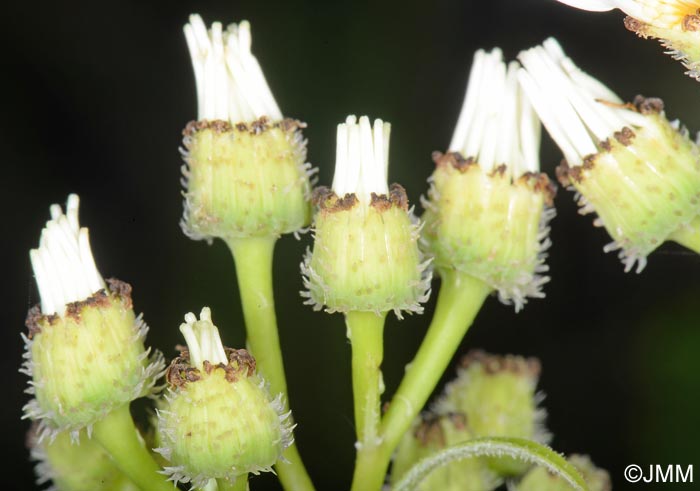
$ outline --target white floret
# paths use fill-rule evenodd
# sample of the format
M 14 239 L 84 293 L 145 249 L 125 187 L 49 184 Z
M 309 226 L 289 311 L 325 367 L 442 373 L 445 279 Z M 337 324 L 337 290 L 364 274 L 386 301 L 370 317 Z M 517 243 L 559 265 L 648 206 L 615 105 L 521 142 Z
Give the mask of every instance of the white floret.
M 199 120 L 223 120 L 233 123 L 253 121 L 265 115 L 273 120 L 282 120 L 282 114 L 273 96 L 258 62 L 251 52 L 252 39 L 250 25 L 247 21 L 229 25 L 224 32 L 221 22 L 214 22 L 208 31 L 200 15 L 193 14 L 184 29 L 196 80 Z
M 601 143 L 626 126 L 636 127 L 645 125 L 644 117 L 622 105 L 619 97 L 597 80 L 581 71 L 565 54 L 556 40 L 551 38 L 541 45 L 521 52 L 519 58 L 524 68 L 518 70 L 518 78 L 521 85 L 550 135 L 561 149 L 567 161 L 572 165 L 580 165 L 586 156 L 597 154 Z
M 508 174 L 516 178 L 526 172 L 539 172 L 540 123 L 518 84 L 517 78 L 518 62 L 513 62 L 506 66 L 500 49 L 496 48 L 489 53 L 479 49 L 475 54 L 466 90 L 464 101 L 449 148 L 450 151 L 461 153 L 464 158 L 474 158 L 483 170 L 490 171 L 505 163 Z
M 204 307 L 201 311 L 199 321 L 192 312 L 185 315 L 185 323 L 181 323 L 180 330 L 185 338 L 188 348 L 190 359 L 190 364 L 199 369 L 203 369 L 204 361 L 207 361 L 215 365 L 222 363 L 226 365 L 228 361 L 217 327 L 212 323 L 210 307 Z
M 65 215 L 59 204 L 55 204 L 50 207 L 51 218 L 42 231 L 38 248 L 30 250 L 30 258 L 41 299 L 41 312 L 46 315 L 63 315 L 67 304 L 84 300 L 105 287 L 104 282 L 96 267 L 90 246 L 88 229 L 79 227 L 78 215 L 79 197 L 72 193 L 67 200 Z
M 337 137 L 336 163 L 332 189 L 339 197 L 354 192 L 359 201 L 366 204 L 370 203 L 372 193 L 388 195 L 388 157 L 390 132 L 391 126 L 378 118 L 371 127 L 368 116 L 359 117 L 359 123 L 355 115 L 347 116 L 346 122 L 338 125 Z

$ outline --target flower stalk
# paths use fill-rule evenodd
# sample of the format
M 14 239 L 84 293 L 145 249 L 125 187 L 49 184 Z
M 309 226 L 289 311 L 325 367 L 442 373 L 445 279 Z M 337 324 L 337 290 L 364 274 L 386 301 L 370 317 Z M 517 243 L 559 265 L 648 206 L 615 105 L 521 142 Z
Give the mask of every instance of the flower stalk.
M 219 238 L 226 242 L 233 255 L 244 314 L 248 342 L 260 371 L 269 382 L 272 393 L 281 393 L 287 405 L 287 389 L 276 319 L 272 286 L 273 251 L 277 238 L 284 233 L 296 233 L 309 223 L 310 215 L 310 185 L 311 166 L 306 163 L 306 142 L 301 135 L 303 123 L 283 117 L 251 48 L 252 40 L 249 23 L 232 24 L 225 29 L 216 21 L 209 30 L 198 15 L 193 15 L 184 29 L 196 78 L 199 121 L 190 123 L 185 130 L 184 148 L 185 204 L 182 226 L 186 234 L 195 240 Z M 313 486 L 293 443 L 283 454 L 288 463 L 276 467 L 281 481 L 286 490 L 312 491 Z
M 384 324 L 388 312 L 393 310 L 400 319 L 403 311 L 420 313 L 429 293 L 430 274 L 418 248 L 418 228 L 412 221 L 405 190 L 398 184 L 387 185 L 390 125 L 378 119 L 372 124 L 367 116 L 357 117 L 350 115 L 338 126 L 336 164 L 332 188 L 319 188 L 315 193 L 315 203 L 318 209 L 314 222 L 315 243 L 301 267 L 308 290 L 301 293 L 315 309 L 345 313 L 348 338 L 352 346 L 352 379 L 357 442 L 357 468 L 363 468 L 368 456 L 374 456 L 383 443 L 379 431 L 383 385 L 381 370 Z M 353 482 L 353 489 L 372 490 L 364 485 L 366 476 L 361 476 L 362 483 Z
M 425 337 L 416 355 L 410 365 L 382 420 L 379 433 L 381 444 L 374 448 L 360 449 L 353 480 L 352 491 L 377 490 L 381 488 L 393 452 L 403 436 L 424 406 L 441 377 L 489 293 L 492 289 L 482 281 L 454 271 L 440 271 L 442 281 L 434 315 Z
M 248 476 L 240 476 L 235 482 L 231 483 L 230 481 L 223 479 L 216 479 L 217 491 L 248 491 L 249 488 L 248 483 Z
M 247 343 L 256 360 L 259 371 L 270 384 L 270 389 L 273 394 L 284 394 L 283 399 L 288 406 L 288 393 L 278 332 L 272 284 L 273 253 L 277 238 L 240 238 L 226 241 L 232 253 L 236 267 L 236 272 L 247 332 Z M 306 471 L 295 442 L 284 451 L 283 458 L 288 462 L 276 465 L 276 471 L 284 488 L 288 490 L 313 490 L 313 485 Z
M 436 170 L 430 180 L 431 187 L 425 202 L 423 246 L 434 259 L 435 268 L 442 280 L 435 313 L 423 342 L 405 375 L 380 426 L 380 446 L 358 459 L 352 490 L 380 489 L 392 453 L 427 401 L 489 293 L 495 290 L 502 301 L 521 310 L 529 297 L 543 298 L 542 286 L 550 279 L 543 274 L 548 268 L 544 261 L 549 243 L 547 222 L 554 214 L 549 210 L 554 192 L 546 175 L 539 173 L 539 125 L 531 108 L 517 84 L 517 62 L 505 66 L 500 49 L 494 49 L 490 54 L 479 50 L 475 55 L 462 109 L 447 154 L 435 153 Z
M 357 437 L 357 448 L 362 449 L 376 446 L 381 443 L 379 436 L 379 426 L 381 414 L 381 395 L 384 389 L 381 367 L 383 356 L 383 336 L 386 313 L 360 312 L 355 311 L 346 313 L 347 335 L 352 347 L 352 379 L 354 399 L 354 413 Z
M 172 491 L 176 490 L 175 486 L 166 480 L 160 472 L 160 468 L 146 448 L 133 422 L 128 405 L 125 405 L 113 411 L 94 425 L 93 436 L 96 440 L 112 457 L 118 469 L 122 472 L 143 491 Z

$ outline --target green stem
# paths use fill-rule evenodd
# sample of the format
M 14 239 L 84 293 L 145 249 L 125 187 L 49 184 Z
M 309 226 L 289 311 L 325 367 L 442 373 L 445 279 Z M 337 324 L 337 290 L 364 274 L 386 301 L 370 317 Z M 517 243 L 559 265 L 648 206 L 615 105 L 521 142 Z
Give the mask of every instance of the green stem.
M 249 475 L 245 474 L 237 477 L 233 483 L 226 479 L 216 479 L 217 487 L 218 491 L 248 491 L 248 476 Z
M 678 229 L 669 236 L 669 239 L 674 241 L 695 252 L 700 254 L 700 217 L 696 217 L 686 226 Z
M 563 457 L 548 447 L 529 440 L 517 438 L 489 437 L 471 440 L 448 448 L 424 458 L 411 468 L 392 489 L 392 491 L 413 491 L 425 477 L 438 468 L 457 460 L 479 457 L 508 457 L 528 463 L 544 466 L 549 472 L 562 478 L 574 489 L 580 491 L 587 491 L 588 487 L 578 470 Z
M 288 404 L 288 395 L 276 320 L 272 282 L 273 254 L 276 238 L 245 238 L 228 240 L 227 243 L 234 257 L 247 334 L 247 343 L 255 359 L 260 372 L 270 385 L 271 394 L 276 395 L 282 393 Z M 291 444 L 282 455 L 290 463 L 282 463 L 276 466 L 276 470 L 283 487 L 287 491 L 313 491 L 314 487 L 308 475 L 295 444 Z
M 103 419 L 96 423 L 93 428 L 93 435 L 96 440 L 110 455 L 121 472 L 125 475 L 143 491 L 176 491 L 174 485 L 158 472 L 162 469 L 155 461 L 143 443 L 134 424 L 127 404 L 111 412 Z
M 450 270 L 441 272 L 442 282 L 434 315 L 425 337 L 414 359 L 410 364 L 382 422 L 380 429 L 381 446 L 370 449 L 360 449 L 355 470 L 352 491 L 378 491 L 382 486 L 392 454 L 402 437 L 425 404 L 451 360 L 460 343 L 491 289 L 482 280 Z
M 371 312 L 347 312 L 346 317 L 347 332 L 352 348 L 352 380 L 354 399 L 354 411 L 358 448 L 365 448 L 369 446 L 376 446 L 379 442 L 379 425 L 381 413 L 381 394 L 383 390 L 383 381 L 380 367 L 383 359 L 383 332 L 386 313 L 378 314 Z

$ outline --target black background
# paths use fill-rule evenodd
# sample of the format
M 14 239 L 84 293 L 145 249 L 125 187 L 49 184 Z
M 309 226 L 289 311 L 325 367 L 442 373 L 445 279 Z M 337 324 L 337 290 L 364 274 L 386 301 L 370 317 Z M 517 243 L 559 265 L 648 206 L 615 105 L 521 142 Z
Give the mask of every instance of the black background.
M 446 147 L 458 114 L 474 49 L 501 46 L 509 58 L 554 34 L 579 66 L 606 83 L 626 100 L 639 93 L 664 97 L 668 117 L 679 118 L 694 132 L 700 128 L 700 87 L 653 40 L 642 41 L 624 29 L 620 12 L 601 14 L 578 11 L 549 0 L 393 2 L 336 2 L 307 0 L 286 3 L 217 1 L 189 2 L 14 2 L 3 8 L 2 44 L 2 182 L 3 350 L 3 475 L 12 489 L 34 489 L 32 470 L 23 441 L 28 422 L 20 422 L 26 378 L 17 373 L 22 347 L 19 335 L 27 308 L 39 301 L 27 254 L 36 244 L 51 203 L 63 202 L 70 191 L 81 196 L 81 223 L 90 228 L 94 253 L 103 276 L 116 276 L 133 284 L 135 305 L 152 327 L 149 342 L 172 358 L 183 313 L 209 305 L 228 345 L 243 346 L 242 319 L 231 258 L 221 242 L 211 246 L 186 239 L 177 225 L 181 214 L 179 142 L 181 129 L 196 113 L 193 76 L 181 28 L 190 12 L 201 12 L 206 22 L 251 20 L 254 49 L 283 113 L 308 122 L 309 160 L 320 168 L 320 183 L 330 184 L 334 162 L 335 126 L 352 112 L 392 122 L 390 179 L 405 184 L 413 204 L 426 189 L 425 179 L 432 173 L 431 151 Z M 700 473 L 700 329 L 700 258 L 670 243 L 659 248 L 642 274 L 624 273 L 616 256 L 601 252 L 609 237 L 576 212 L 571 193 L 560 189 L 552 232 L 551 277 L 546 300 L 532 301 L 521 314 L 489 298 L 459 351 L 480 347 L 495 352 L 539 356 L 544 366 L 541 384 L 557 451 L 590 453 L 596 463 L 610 470 L 616 490 L 634 489 L 621 476 L 626 464 L 694 464 Z M 275 267 L 277 307 L 300 449 L 319 489 L 348 489 L 353 465 L 353 431 L 348 347 L 342 316 L 315 313 L 301 304 L 298 262 L 311 237 L 285 237 L 278 243 Z M 399 322 L 390 317 L 386 333 L 385 381 L 390 395 L 421 339 L 434 304 L 434 295 L 425 314 Z M 561 156 L 547 136 L 543 139 L 542 168 L 551 175 Z M 277 489 L 273 478 L 255 477 L 252 489 Z M 690 489 L 693 485 L 668 485 L 663 489 Z

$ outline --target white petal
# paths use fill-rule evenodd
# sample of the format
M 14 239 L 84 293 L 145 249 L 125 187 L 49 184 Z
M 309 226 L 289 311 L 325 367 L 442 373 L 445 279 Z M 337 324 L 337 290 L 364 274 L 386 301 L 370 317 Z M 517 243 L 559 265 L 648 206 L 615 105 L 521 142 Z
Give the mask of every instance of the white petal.
M 57 314 L 63 315 L 66 304 L 84 300 L 104 287 L 104 282 L 95 265 L 90 247 L 87 229 L 79 227 L 78 216 L 79 197 L 73 194 L 68 197 L 65 216 L 59 204 L 50 206 L 51 219 L 42 232 L 38 249 L 30 250 L 30 257 L 41 299 L 41 311 L 47 315 Z
M 183 27 L 192 62 L 197 87 L 198 113 L 199 119 L 230 121 L 234 123 L 253 120 L 266 116 L 274 120 L 282 120 L 282 114 L 270 90 L 257 60 L 251 53 L 252 40 L 249 22 L 243 21 L 238 25 L 231 23 L 224 32 L 221 22 L 214 22 L 208 32 L 202 18 L 197 14 L 190 16 L 190 23 Z
M 335 173 L 332 187 L 334 192 L 341 197 L 349 193 L 354 193 L 361 203 L 368 204 L 372 193 L 380 194 L 388 194 L 388 187 L 387 183 L 390 125 L 377 118 L 371 126 L 367 116 L 359 117 L 359 123 L 355 116 L 348 116 L 345 123 L 338 124 Z

